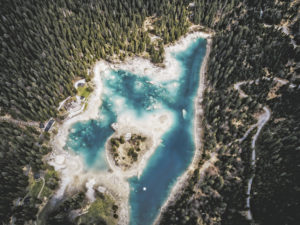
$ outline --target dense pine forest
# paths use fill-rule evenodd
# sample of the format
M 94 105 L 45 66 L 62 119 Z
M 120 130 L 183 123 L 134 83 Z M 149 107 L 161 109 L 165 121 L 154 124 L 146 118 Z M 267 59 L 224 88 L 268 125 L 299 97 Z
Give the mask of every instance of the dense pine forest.
M 26 121 L 43 122 L 58 115 L 58 106 L 60 101 L 76 93 L 72 82 L 79 77 L 89 80 L 88 70 L 99 59 L 112 60 L 119 57 L 122 61 L 126 56 L 140 55 L 149 59 L 156 63 L 163 62 L 163 45 L 174 41 L 187 32 L 188 25 L 186 3 L 185 1 L 146 1 L 142 0 L 132 1 L 101 1 L 64 0 L 60 1 L 30 0 L 23 1 L 15 0 L 2 0 L 0 4 L 0 38 L 1 42 L 0 61 L 1 68 L 0 75 L 2 86 L 0 90 L 0 116 Z M 48 132 L 39 136 L 39 131 L 18 128 L 13 124 L 1 123 L 1 178 L 0 221 L 6 223 L 15 215 L 14 219 L 16 224 L 24 224 L 24 221 L 34 220 L 41 200 L 33 196 L 29 205 L 23 204 L 13 204 L 13 199 L 28 197 L 32 182 L 28 185 L 28 173 L 23 176 L 22 168 L 27 165 L 29 169 L 36 171 L 45 170 L 47 166 L 42 163 L 42 156 L 52 150 L 43 146 L 44 136 L 49 138 Z M 144 27 L 145 18 L 155 17 L 155 27 Z M 150 37 L 159 34 L 163 37 L 153 41 Z M 17 174 L 21 179 L 14 180 Z
M 19 118 L 23 120 L 31 120 L 44 121 L 51 117 L 55 117 L 57 113 L 58 102 L 75 92 L 71 81 L 78 76 L 87 78 L 87 71 L 96 60 L 107 59 L 118 54 L 122 60 L 128 55 L 139 54 L 146 52 L 154 62 L 160 62 L 161 58 L 159 46 L 161 42 L 167 43 L 174 41 L 187 30 L 186 9 L 181 1 L 170 2 L 166 1 L 113 1 L 109 2 L 101 1 L 90 1 L 70 0 L 53 2 L 53 1 L 16 1 L 5 1 L 0 2 L 1 18 L 1 82 L 6 85 L 1 89 L 1 115 L 8 113 L 14 118 Z M 155 14 L 159 19 L 155 23 L 159 24 L 155 30 L 145 30 L 142 24 L 146 17 Z M 149 36 L 149 32 L 162 34 L 166 39 L 153 43 Z M 170 17 L 166 15 L 174 15 Z
M 203 105 L 205 109 L 205 113 L 202 123 L 204 127 L 202 158 L 199 163 L 199 169 L 195 170 L 183 193 L 178 195 L 178 200 L 169 206 L 163 216 L 160 224 L 254 224 L 298 224 L 300 207 L 298 198 L 299 194 L 299 162 L 300 158 L 299 149 L 300 144 L 299 140 L 300 90 L 299 62 L 300 56 L 299 40 L 300 30 L 299 22 L 300 18 L 299 12 L 300 4 L 295 1 L 231 1 L 208 1 L 197 0 L 192 10 L 191 19 L 195 24 L 199 23 L 215 30 L 216 34 L 213 38 L 212 50 L 206 75 L 207 86 Z M 257 129 L 252 130 L 248 136 L 243 142 L 239 141 L 244 135 L 248 128 L 257 122 L 257 116 L 262 113 L 264 105 L 268 107 L 272 113 L 271 117 L 262 131 L 256 143 L 256 166 L 251 166 L 251 141 Z M 247 191 L 247 181 L 255 173 L 250 195 L 253 220 L 246 220 L 247 209 L 246 205 Z M 218 159 L 201 175 L 201 166 L 216 155 Z M 247 97 L 241 97 L 239 93 L 233 86 L 240 82 L 244 82 L 241 88 Z
M 202 122 L 204 130 L 199 168 L 195 170 L 182 193 L 178 193 L 178 200 L 172 203 L 163 214 L 160 224 L 192 224 L 217 224 L 232 225 L 254 224 L 295 225 L 299 219 L 299 188 L 300 105 L 300 47 L 300 5 L 299 1 L 247 0 L 173 0 L 114 0 L 110 1 L 94 0 L 65 0 L 57 1 L 35 0 L 0 0 L 0 38 L 1 42 L 0 61 L 0 78 L 2 86 L 0 90 L 0 116 L 26 122 L 44 122 L 57 116 L 59 102 L 76 93 L 73 83 L 78 78 L 90 79 L 88 71 L 97 60 L 104 59 L 109 61 L 123 60 L 127 57 L 139 55 L 159 64 L 163 62 L 164 53 L 163 46 L 173 42 L 188 32 L 188 27 L 193 24 L 199 24 L 214 31 L 206 78 L 206 88 L 203 103 L 205 113 Z M 35 126 L 20 124 L 7 120 L 0 120 L 0 180 L 0 224 L 25 224 L 47 216 L 40 212 L 41 206 L 53 195 L 59 184 L 59 175 L 43 161 L 43 156 L 52 151 L 49 146 L 50 134 Z M 75 193 L 49 213 L 47 224 L 97 224 L 93 219 L 82 217 L 70 223 L 66 213 L 85 205 L 82 193 Z M 271 117 L 262 130 L 256 144 L 257 161 L 255 167 L 251 166 L 251 141 L 257 129 L 253 129 L 244 141 L 239 141 L 255 122 L 265 106 L 271 110 Z M 255 173 L 251 193 L 251 208 L 253 220 L 246 220 L 247 181 Z M 237 82 L 244 82 L 240 87 L 246 97 L 241 97 L 240 92 L 233 87 Z M 201 167 L 208 162 L 212 162 L 208 170 L 202 171 Z M 100 218 L 98 224 L 107 224 Z M 118 214 L 112 212 L 116 219 Z

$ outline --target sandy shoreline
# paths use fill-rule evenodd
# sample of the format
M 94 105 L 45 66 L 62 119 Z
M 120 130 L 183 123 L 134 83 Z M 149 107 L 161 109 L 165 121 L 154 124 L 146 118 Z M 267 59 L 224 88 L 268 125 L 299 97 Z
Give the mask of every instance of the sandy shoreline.
M 148 125 L 131 121 L 129 117 L 130 125 L 141 128 L 141 132 L 145 132 L 153 137 L 153 146 L 143 157 L 137 168 L 124 172 L 114 166 L 106 152 L 107 160 L 112 172 L 86 170 L 83 159 L 81 156 L 63 149 L 65 145 L 70 128 L 74 123 L 98 118 L 101 104 L 101 95 L 103 89 L 101 79 L 102 75 L 112 69 L 118 70 L 119 69 L 126 70 L 141 76 L 149 76 L 154 82 L 178 79 L 181 72 L 180 64 L 172 57 L 171 53 L 183 50 L 194 40 L 200 37 L 206 38 L 210 35 L 200 32 L 194 32 L 183 37 L 174 44 L 165 48 L 166 55 L 165 60 L 165 69 L 154 65 L 147 60 L 139 57 L 132 58 L 122 63 L 113 64 L 103 61 L 97 62 L 94 68 L 94 74 L 93 81 L 94 90 L 88 100 L 88 106 L 86 110 L 75 117 L 65 120 L 62 124 L 58 126 L 58 133 L 53 139 L 51 143 L 53 151 L 47 159 L 61 175 L 61 182 L 60 187 L 54 197 L 61 198 L 66 191 L 74 190 L 87 183 L 92 184 L 96 187 L 99 185 L 107 188 L 116 199 L 120 209 L 119 216 L 119 225 L 129 224 L 129 196 L 130 192 L 129 185 L 127 178 L 140 175 L 146 166 L 148 160 L 155 151 L 161 142 L 161 137 L 166 130 L 172 125 L 172 115 L 167 115 L 167 121 L 163 124 L 152 122 L 167 113 L 158 114 Z M 201 131 L 198 126 L 199 122 L 197 118 L 202 114 L 201 107 L 199 105 L 202 100 L 202 94 L 204 87 L 204 76 L 206 63 L 210 46 L 208 40 L 206 54 L 201 67 L 200 76 L 200 82 L 197 96 L 195 99 L 196 118 L 195 123 L 195 134 Z M 188 170 L 178 179 L 179 181 L 174 187 L 169 198 L 163 207 L 174 198 L 172 193 L 182 188 L 180 184 L 186 180 L 188 176 L 188 171 L 194 168 L 198 158 L 198 151 L 196 151 L 193 161 Z M 199 135 L 195 135 L 195 143 L 196 149 L 199 149 L 200 143 Z M 91 195 L 89 189 L 89 196 Z
M 114 161 L 111 154 L 109 152 L 106 146 L 106 155 L 107 161 L 110 167 L 114 172 L 118 172 L 125 179 L 135 176 L 139 177 L 146 166 L 148 161 L 151 156 L 155 151 L 161 142 L 161 136 L 169 129 L 173 122 L 172 120 L 172 116 L 165 113 L 156 114 L 140 122 L 138 121 L 132 122 L 132 119 L 121 118 L 118 123 L 119 127 L 118 130 L 124 133 L 124 131 L 134 133 L 141 133 L 147 137 L 152 138 L 152 144 L 151 148 L 144 153 L 138 161 L 135 167 L 133 167 L 125 171 L 115 165 Z M 163 122 L 159 119 L 163 117 L 165 118 Z M 130 128 L 128 131 L 128 127 Z
M 212 42 L 211 36 L 207 35 L 206 38 L 207 38 L 206 53 L 202 63 L 199 75 L 200 77 L 197 95 L 194 101 L 195 112 L 194 125 L 194 129 L 195 151 L 194 156 L 190 165 L 186 171 L 177 179 L 176 183 L 173 187 L 167 199 L 161 208 L 160 212 L 153 224 L 158 225 L 160 221 L 162 213 L 167 209 L 168 205 L 174 202 L 178 196 L 181 189 L 185 186 L 186 182 L 191 175 L 193 170 L 196 169 L 200 158 L 201 139 L 203 133 L 201 121 L 203 114 L 202 104 L 203 98 L 203 94 L 205 87 L 205 75 L 207 68 L 207 64 L 211 50 Z
M 134 56 L 136 57 L 129 58 L 123 62 L 117 61 L 112 64 L 110 64 L 110 68 L 116 70 L 124 70 L 129 71 L 140 76 L 146 76 L 150 78 L 154 82 L 161 82 L 170 80 L 174 80 L 178 79 L 182 69 L 179 62 L 174 58 L 172 54 L 178 52 L 185 50 L 189 46 L 192 41 L 196 41 L 199 38 L 207 38 L 211 35 L 203 32 L 199 32 L 195 31 L 185 35 L 173 44 L 165 46 L 165 59 L 163 63 L 164 67 L 157 66 L 152 63 L 147 59 L 140 57 Z
M 111 173 L 103 171 L 95 171 L 86 169 L 83 157 L 71 151 L 67 151 L 63 149 L 65 145 L 71 126 L 75 123 L 81 121 L 85 121 L 98 118 L 99 110 L 101 103 L 101 95 L 103 89 L 101 79 L 102 73 L 108 72 L 110 69 L 109 63 L 102 61 L 98 61 L 94 67 L 94 76 L 92 81 L 94 89 L 88 100 L 88 105 L 85 111 L 71 118 L 66 119 L 62 124 L 58 126 L 58 132 L 51 142 L 54 151 L 48 156 L 47 161 L 54 167 L 56 171 L 60 172 L 61 181 L 60 186 L 53 199 L 58 199 L 63 197 L 65 192 L 69 192 L 80 189 L 83 186 L 87 186 L 88 184 L 92 184 L 92 186 L 88 188 L 87 197 L 91 199 L 92 189 L 100 186 L 104 187 L 108 190 L 108 194 L 112 195 L 120 207 L 119 215 L 120 221 L 119 225 L 124 225 L 129 223 L 128 206 L 129 193 L 130 191 L 128 183 L 120 173 Z

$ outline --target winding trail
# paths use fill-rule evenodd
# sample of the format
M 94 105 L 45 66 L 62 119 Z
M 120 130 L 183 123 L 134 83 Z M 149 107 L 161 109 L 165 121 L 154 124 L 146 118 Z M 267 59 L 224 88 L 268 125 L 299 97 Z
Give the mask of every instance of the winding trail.
M 71 97 L 72 96 L 68 96 L 68 97 L 59 103 L 59 107 L 56 109 L 59 110 L 62 108 L 66 101 L 70 99 Z
M 264 109 L 265 113 L 261 114 L 259 118 L 258 123 L 253 126 L 250 127 L 246 133 L 248 135 L 239 140 L 241 142 L 245 139 L 252 130 L 256 127 L 258 128 L 256 133 L 255 134 L 252 139 L 251 146 L 252 151 L 251 160 L 251 165 L 254 169 L 256 162 L 256 152 L 255 147 L 257 138 L 258 138 L 261 131 L 263 127 L 270 118 L 271 113 L 269 109 L 266 107 L 262 108 Z M 251 211 L 250 198 L 251 200 L 251 191 L 253 179 L 255 175 L 255 173 L 253 173 L 250 178 L 248 182 L 247 193 L 246 204 L 247 210 L 247 219 L 249 220 L 253 220 L 253 217 Z
M 203 182 L 205 173 L 209 167 L 215 167 L 215 161 L 216 163 L 218 159 L 216 153 L 214 152 L 210 155 L 210 159 L 204 162 L 204 163 L 201 167 L 199 171 L 199 176 L 198 174 L 199 178 L 198 183 L 199 183 Z
M 35 127 L 39 128 L 39 122 L 30 121 L 28 122 L 23 121 L 19 120 L 12 119 L 11 117 L 6 115 L 7 116 L 4 116 L 0 117 L 0 121 L 3 121 L 13 123 L 20 126 L 20 125 L 22 126 L 26 126 Z
M 240 139 L 239 140 L 240 143 L 244 141 L 251 132 L 253 129 L 257 128 L 257 130 L 255 134 L 252 138 L 251 147 L 252 151 L 251 158 L 251 167 L 255 169 L 256 161 L 256 151 L 255 147 L 257 139 L 263 127 L 268 121 L 269 120 L 271 115 L 271 111 L 265 106 L 263 107 L 264 113 L 259 116 L 258 121 L 258 122 L 250 127 L 246 132 L 244 136 Z M 248 210 L 247 211 L 247 219 L 249 220 L 253 220 L 253 217 L 251 211 L 250 198 L 251 200 L 251 191 L 253 179 L 255 177 L 255 173 L 253 173 L 248 181 L 247 190 L 246 206 Z M 235 84 L 234 83 L 234 87 L 239 93 L 242 98 L 248 96 L 240 89 L 240 85 L 247 83 L 252 83 L 255 81 L 242 81 L 244 82 L 239 82 Z M 279 80 L 275 80 L 279 82 L 281 81 Z
M 244 91 L 241 90 L 240 86 L 247 83 L 251 83 L 250 84 L 254 82 L 252 81 L 241 81 L 243 82 L 238 82 L 234 84 L 234 89 L 236 89 L 239 93 L 240 97 L 243 98 L 247 97 L 249 96 L 245 94 Z
M 40 196 L 44 188 L 45 184 L 45 180 L 42 176 L 41 180 L 43 181 L 43 184 L 38 194 L 37 198 L 40 198 Z

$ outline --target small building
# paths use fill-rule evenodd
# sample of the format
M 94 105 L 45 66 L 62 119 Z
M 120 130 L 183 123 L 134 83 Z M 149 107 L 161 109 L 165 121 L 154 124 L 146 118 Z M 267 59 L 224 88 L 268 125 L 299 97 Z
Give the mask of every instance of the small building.
M 83 87 L 85 84 L 86 83 L 78 83 L 77 87 Z
M 51 119 L 47 124 L 44 131 L 47 132 L 48 132 L 54 123 L 56 121 L 53 119 Z
M 40 179 L 40 173 L 34 173 L 34 179 L 36 180 Z
M 79 80 L 74 83 L 74 87 L 77 89 L 79 87 L 83 87 L 84 86 L 86 82 L 85 79 L 80 79 L 82 80 Z

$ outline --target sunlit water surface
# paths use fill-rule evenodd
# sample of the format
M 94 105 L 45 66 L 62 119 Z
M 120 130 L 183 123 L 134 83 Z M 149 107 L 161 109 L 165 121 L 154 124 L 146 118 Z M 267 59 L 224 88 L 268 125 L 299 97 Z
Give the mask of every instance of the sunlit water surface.
M 86 122 L 79 122 L 73 125 L 67 141 L 66 147 L 71 149 L 84 157 L 87 168 L 102 170 L 107 170 L 108 166 L 105 155 L 105 143 L 113 131 L 110 126 L 118 117 L 125 113 L 131 115 L 138 120 L 145 118 L 150 114 L 166 111 L 171 112 L 173 116 L 174 122 L 168 132 L 163 135 L 161 144 L 149 160 L 145 169 L 140 178 L 134 177 L 129 180 L 131 189 L 130 196 L 130 225 L 149 225 L 153 223 L 177 178 L 185 171 L 193 158 L 194 150 L 193 122 L 194 120 L 194 99 L 196 95 L 199 82 L 199 73 L 201 64 L 205 54 L 206 40 L 200 38 L 192 41 L 186 50 L 178 52 L 173 52 L 173 56 L 180 64 L 182 69 L 180 75 L 174 80 L 153 83 L 149 77 L 136 75 L 129 72 L 120 70 L 116 71 L 112 70 L 107 73 L 102 74 L 103 89 L 102 100 L 102 104 L 99 111 L 99 118 L 96 120 L 90 120 Z

